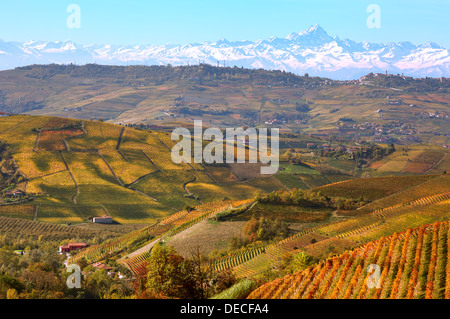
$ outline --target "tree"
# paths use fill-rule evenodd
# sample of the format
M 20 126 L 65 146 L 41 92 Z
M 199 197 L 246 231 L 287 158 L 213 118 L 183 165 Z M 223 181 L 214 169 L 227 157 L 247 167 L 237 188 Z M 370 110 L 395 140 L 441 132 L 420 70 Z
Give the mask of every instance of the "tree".
M 103 270 L 97 270 L 92 274 L 86 278 L 86 292 L 93 298 L 103 298 L 105 294 L 109 292 L 110 288 L 113 283 L 113 279 L 109 276 L 107 271 L 102 269 Z
M 252 234 L 256 234 L 258 230 L 259 226 L 258 220 L 256 218 L 252 217 L 249 221 L 247 221 L 242 230 L 243 235 L 247 238 L 253 237 Z
M 190 276 L 186 280 L 185 284 L 190 292 L 191 298 L 198 299 L 204 299 L 209 297 L 213 283 L 212 279 L 214 276 L 215 271 L 208 258 L 202 255 L 198 245 L 192 253 L 192 257 L 189 261 L 189 272 Z
M 195 211 L 195 207 L 188 205 L 186 205 L 182 208 L 185 210 L 189 213 L 193 211 L 194 209 Z
M 214 284 L 214 294 L 217 294 L 229 288 L 235 284 L 237 280 L 232 270 L 231 269 L 227 269 L 216 274 L 213 280 Z
M 185 292 L 183 288 L 183 280 L 189 275 L 186 268 L 186 265 L 182 256 L 178 254 L 173 246 L 168 246 L 161 244 L 156 244 L 153 249 L 148 263 L 147 288 L 157 294 L 161 294 L 168 297 L 181 298 L 185 297 Z
M 7 290 L 6 299 L 19 299 L 19 297 L 18 292 L 14 289 L 9 289 Z
M 312 262 L 312 258 L 305 253 L 301 252 L 293 256 L 292 260 L 288 266 L 287 269 L 292 273 L 294 273 L 298 271 L 303 270 L 310 266 Z

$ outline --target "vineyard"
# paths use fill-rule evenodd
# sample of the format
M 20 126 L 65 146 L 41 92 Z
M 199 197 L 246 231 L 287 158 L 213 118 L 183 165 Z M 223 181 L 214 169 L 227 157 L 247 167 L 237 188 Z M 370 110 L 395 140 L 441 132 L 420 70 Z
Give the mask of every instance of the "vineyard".
M 40 133 L 38 137 L 37 146 L 37 151 L 60 151 L 68 149 L 66 139 L 74 137 L 83 135 L 84 134 L 83 130 L 79 129 L 63 129 L 59 130 L 47 130 Z
M 259 274 L 272 267 L 285 253 L 300 249 L 312 256 L 323 257 L 330 247 L 339 252 L 356 247 L 363 243 L 367 243 L 371 237 L 379 238 L 387 232 L 404 231 L 410 224 L 414 227 L 415 223 L 428 218 L 432 220 L 450 217 L 450 211 L 446 202 L 450 197 L 450 193 L 446 192 L 418 199 L 408 203 L 377 211 L 359 217 L 308 228 L 276 243 L 221 258 L 215 262 L 216 269 L 222 270 L 232 268 L 238 278 L 243 278 Z M 316 243 L 310 243 L 313 237 Z M 434 213 L 437 209 L 439 217 Z M 446 206 L 435 206 L 442 204 Z
M 250 294 L 249 299 L 409 299 L 417 298 L 434 299 L 450 298 L 450 251 L 449 222 L 436 222 L 400 233 L 395 233 L 388 237 L 383 237 L 351 251 L 347 251 L 340 255 L 323 261 L 300 272 L 277 279 L 258 288 Z
M 205 166 L 198 164 L 174 163 L 171 158 L 171 149 L 175 143 L 166 132 L 142 130 L 97 121 L 69 119 L 52 117 L 18 115 L 1 118 L 0 140 L 11 146 L 12 156 L 24 178 L 28 181 L 25 191 L 37 196 L 31 204 L 38 208 L 35 218 L 41 221 L 60 223 L 83 223 L 90 217 L 103 215 L 105 211 L 118 222 L 122 224 L 153 224 L 188 205 L 193 206 L 226 198 L 236 201 L 251 198 L 257 190 L 266 188 L 268 183 L 264 177 L 257 178 L 249 184 L 239 181 L 228 167 Z M 17 209 L 10 207 L 2 209 L 1 216 L 12 216 Z
M 164 241 L 189 228 L 205 219 L 232 208 L 241 208 L 252 204 L 252 200 L 244 200 L 246 201 L 209 203 L 196 207 L 195 211 L 188 213 L 180 212 L 174 215 L 178 217 L 174 219 L 170 216 L 165 220 L 161 221 L 162 230 L 157 233 L 155 231 L 155 238 L 148 244 L 119 260 L 126 265 L 134 275 L 140 276 L 146 273 L 145 265 L 153 245 L 160 241 Z M 165 231 L 169 226 L 173 226 L 169 231 Z
M 88 239 L 96 237 L 96 236 L 101 237 L 105 235 L 115 235 L 110 232 L 99 230 L 91 230 L 68 226 L 65 226 L 51 223 L 27 220 L 26 219 L 12 218 L 0 216 L 0 234 L 5 235 L 24 238 L 32 237 L 37 238 L 41 236 L 43 239 L 52 240 L 58 240 L 76 238 L 83 238 Z
M 160 240 L 164 240 L 181 232 L 207 218 L 224 211 L 231 207 L 236 208 L 251 204 L 252 201 L 225 201 L 223 202 L 214 202 L 201 205 L 196 207 L 191 211 L 183 210 L 165 218 L 158 223 L 143 228 L 130 233 L 95 246 L 90 247 L 80 252 L 71 258 L 70 262 L 75 263 L 82 258 L 86 259 L 90 263 L 121 254 L 125 253 L 125 256 L 119 258 L 119 262 L 124 264 L 136 275 L 140 275 L 145 269 L 145 264 L 152 246 Z M 136 240 L 145 238 L 145 242 L 130 253 L 126 254 L 130 244 Z
M 450 188 L 450 174 L 444 175 L 427 175 L 429 179 L 422 179 L 421 182 L 410 185 L 404 189 L 383 198 L 374 201 L 363 207 L 359 210 L 361 213 L 370 212 L 389 207 L 400 205 L 414 201 L 419 198 L 430 196 L 447 192 Z
M 393 178 L 394 177 L 378 177 L 367 179 L 356 179 L 329 184 L 324 186 L 318 187 L 314 190 L 318 191 L 327 196 L 343 196 L 349 198 L 355 198 L 364 197 L 371 201 L 375 201 L 378 199 L 384 198 L 392 194 L 396 194 L 401 191 L 421 184 L 439 178 L 439 175 L 418 175 L 416 176 L 401 176 Z

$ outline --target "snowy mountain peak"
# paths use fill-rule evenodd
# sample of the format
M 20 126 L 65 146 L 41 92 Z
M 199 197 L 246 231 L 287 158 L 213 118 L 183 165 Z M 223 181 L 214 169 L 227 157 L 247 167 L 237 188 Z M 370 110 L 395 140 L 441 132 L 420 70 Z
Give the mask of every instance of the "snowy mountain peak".
M 317 24 L 310 26 L 307 30 L 300 32 L 306 34 L 311 34 L 311 33 L 315 35 L 321 34 L 322 35 L 326 35 L 328 36 L 327 32 L 318 24 Z
M 214 65 L 219 61 L 228 66 L 285 70 L 298 74 L 308 73 L 313 76 L 323 76 L 335 79 L 356 79 L 370 72 L 381 72 L 400 73 L 417 77 L 432 76 L 450 76 L 450 56 L 448 50 L 432 42 L 416 46 L 410 42 L 379 44 L 365 41 L 358 42 L 329 35 L 320 25 L 316 24 L 298 33 L 292 33 L 283 38 L 273 37 L 264 40 L 250 41 L 231 41 L 224 39 L 213 42 L 194 43 L 179 45 L 129 45 L 121 46 L 108 44 L 104 45 L 80 45 L 69 40 L 61 41 L 30 41 L 22 43 L 10 42 L 0 42 L 0 69 L 7 69 L 31 64 L 72 63 L 80 64 L 93 63 L 120 65 L 130 64 L 185 65 L 196 63 L 208 63 Z
M 298 33 L 292 33 L 286 37 L 287 40 L 297 42 L 295 43 L 305 45 L 310 46 L 318 45 L 333 41 L 334 39 L 330 36 L 328 34 L 321 26 L 317 24 L 312 26 L 305 30 Z

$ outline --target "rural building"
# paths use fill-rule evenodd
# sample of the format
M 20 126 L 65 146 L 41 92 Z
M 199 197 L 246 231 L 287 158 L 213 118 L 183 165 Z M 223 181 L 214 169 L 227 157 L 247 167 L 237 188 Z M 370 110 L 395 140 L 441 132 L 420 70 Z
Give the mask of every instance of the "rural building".
M 101 269 L 109 271 L 114 269 L 114 268 L 109 266 L 105 264 L 100 262 L 95 262 L 97 263 L 93 263 L 92 266 L 98 269 Z
M 25 194 L 25 192 L 19 189 L 17 189 L 13 192 L 14 196 L 24 196 Z
M 93 223 L 108 224 L 112 224 L 113 222 L 113 221 L 112 217 L 108 216 L 104 215 L 106 216 L 98 217 L 94 217 L 93 219 Z
M 26 193 L 24 191 L 17 189 L 13 191 L 11 191 L 9 190 L 5 192 L 5 196 L 10 198 L 13 197 L 17 197 L 24 196 Z
M 89 246 L 85 243 L 68 243 L 68 244 L 60 246 L 59 247 L 59 252 L 61 253 L 65 253 L 70 252 L 74 250 L 79 250 L 87 247 Z

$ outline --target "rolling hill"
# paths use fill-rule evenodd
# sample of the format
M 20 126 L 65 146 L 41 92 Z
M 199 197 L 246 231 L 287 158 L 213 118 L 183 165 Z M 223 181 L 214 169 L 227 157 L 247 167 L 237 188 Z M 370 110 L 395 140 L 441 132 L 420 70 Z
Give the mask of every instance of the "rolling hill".
M 341 183 L 364 192 L 371 188 L 376 191 L 379 185 L 396 184 L 398 188 L 390 194 L 386 193 L 362 208 L 351 212 L 335 212 L 328 218 L 319 222 L 294 222 L 289 225 L 295 229 L 292 234 L 284 239 L 267 243 L 261 243 L 255 247 L 240 250 L 213 259 L 213 266 L 220 271 L 231 269 L 237 278 L 257 278 L 275 269 L 286 254 L 294 254 L 304 252 L 320 261 L 325 259 L 330 254 L 341 254 L 347 250 L 357 248 L 380 238 L 403 232 L 410 228 L 416 228 L 424 224 L 444 221 L 450 218 L 449 193 L 450 175 L 430 175 L 426 176 L 401 176 L 402 182 L 398 183 L 398 177 L 366 179 L 362 188 L 359 180 L 352 180 L 328 186 L 328 188 L 342 189 Z M 118 258 L 120 263 L 124 263 L 137 276 L 144 276 L 146 262 L 154 245 L 159 242 L 174 246 L 187 258 L 195 247 L 206 254 L 220 248 L 223 243 L 230 239 L 230 233 L 239 236 L 239 231 L 235 229 L 243 226 L 234 216 L 230 221 L 210 223 L 215 215 L 230 209 L 229 204 L 233 207 L 246 206 L 240 214 L 259 217 L 253 210 L 256 203 L 249 201 L 231 203 L 218 202 L 196 207 L 195 213 L 179 212 L 154 225 L 123 237 L 118 243 L 112 241 L 96 246 L 75 256 L 75 260 L 87 257 L 91 263 L 107 257 Z M 142 241 L 138 247 L 129 249 L 130 235 L 132 239 L 143 230 L 150 239 Z M 283 218 L 283 213 L 281 209 L 278 217 Z M 319 191 L 327 186 L 314 189 Z M 373 211 L 368 207 L 377 207 Z M 429 186 L 436 185 L 435 189 Z
M 77 223 L 84 222 L 95 216 L 111 215 L 118 223 L 152 223 L 182 209 L 185 205 L 197 205 L 218 199 L 226 198 L 237 200 L 251 198 L 258 189 L 257 178 L 250 180 L 240 180 L 228 167 L 209 166 L 197 164 L 174 164 L 171 159 L 170 148 L 174 143 L 166 133 L 155 131 L 146 131 L 95 121 L 84 121 L 59 118 L 20 115 L 0 118 L 0 140 L 6 142 L 11 150 L 12 157 L 22 177 L 22 181 L 11 186 L 22 190 L 34 198 L 31 202 L 17 202 L 13 205 L 2 204 L 0 215 L 24 217 L 36 220 L 61 223 Z M 271 185 L 264 177 L 260 177 L 260 182 L 271 190 L 279 189 L 280 184 Z
M 181 125 L 189 125 L 195 119 L 202 119 L 205 126 L 216 126 L 220 127 L 249 125 L 254 126 L 278 127 L 287 132 L 304 132 L 327 136 L 334 135 L 346 135 L 346 130 L 359 137 L 370 136 L 367 130 L 349 130 L 352 126 L 363 123 L 376 123 L 385 129 L 392 125 L 397 128 L 388 135 L 405 139 L 412 131 L 418 139 L 424 134 L 436 144 L 445 144 L 448 137 L 437 137 L 433 132 L 445 132 L 445 127 L 448 123 L 449 88 L 450 82 L 437 79 L 415 79 L 397 75 L 372 74 L 358 80 L 346 81 L 334 81 L 324 78 L 301 76 L 286 72 L 210 66 L 206 64 L 176 67 L 158 66 L 103 66 L 92 64 L 83 66 L 63 65 L 29 66 L 0 72 L 0 111 L 81 119 L 100 119 L 117 124 L 155 126 L 168 129 Z M 376 112 L 383 109 L 383 116 Z M 406 127 L 410 131 L 401 133 Z
M 279 298 L 286 299 L 393 299 L 441 299 L 450 297 L 448 255 L 449 238 L 448 234 L 449 226 L 448 222 L 436 222 L 432 224 L 425 224 L 419 227 L 378 239 L 359 248 L 328 259 L 304 271 L 275 280 L 258 288 L 250 294 L 249 299 Z

